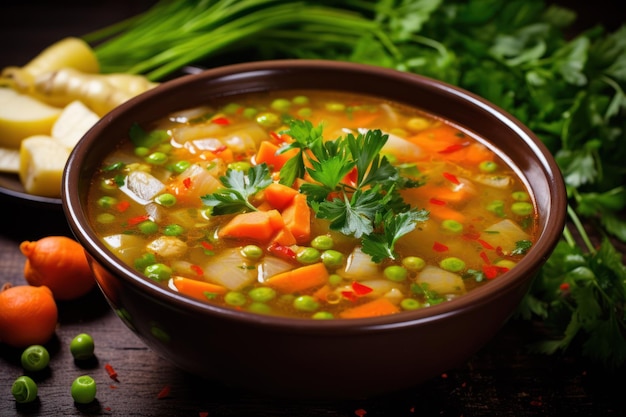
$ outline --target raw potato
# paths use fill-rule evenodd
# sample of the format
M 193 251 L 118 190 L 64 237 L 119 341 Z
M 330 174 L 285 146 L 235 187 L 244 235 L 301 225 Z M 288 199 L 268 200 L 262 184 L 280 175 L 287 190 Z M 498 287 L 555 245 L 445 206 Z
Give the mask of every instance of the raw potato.
M 20 151 L 20 165 L 19 176 L 26 192 L 31 194 L 48 197 L 59 197 L 61 193 L 62 176 L 64 168 L 71 151 L 50 136 L 44 135 L 37 135 L 26 138 L 22 141 Z
M 54 107 L 39 101 L 29 96 L 19 93 L 12 89 L 8 88 L 0 88 L 0 147 L 19 149 L 20 143 L 24 138 L 35 135 L 44 134 L 50 134 L 51 128 L 61 113 L 62 109 Z
M 19 173 L 20 157 L 20 153 L 19 149 L 0 148 L 0 172 L 13 173 Z
M 99 120 L 99 116 L 92 111 L 80 101 L 73 101 L 64 108 L 60 116 L 52 127 L 51 133 L 52 137 L 67 148 L 72 149 L 87 131 Z

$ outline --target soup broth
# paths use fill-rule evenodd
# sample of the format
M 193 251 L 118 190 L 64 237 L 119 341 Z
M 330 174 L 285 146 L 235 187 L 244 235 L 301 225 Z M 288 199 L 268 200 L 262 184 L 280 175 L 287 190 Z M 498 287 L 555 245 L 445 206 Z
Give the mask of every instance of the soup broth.
M 179 112 L 145 126 L 134 125 L 115 151 L 106 156 L 90 187 L 88 212 L 93 228 L 114 254 L 140 273 L 172 290 L 205 302 L 256 313 L 315 319 L 348 319 L 400 313 L 448 301 L 500 277 L 516 265 L 531 248 L 536 236 L 537 215 L 532 196 L 517 172 L 473 134 L 421 110 L 367 96 L 324 91 L 283 91 L 245 95 Z

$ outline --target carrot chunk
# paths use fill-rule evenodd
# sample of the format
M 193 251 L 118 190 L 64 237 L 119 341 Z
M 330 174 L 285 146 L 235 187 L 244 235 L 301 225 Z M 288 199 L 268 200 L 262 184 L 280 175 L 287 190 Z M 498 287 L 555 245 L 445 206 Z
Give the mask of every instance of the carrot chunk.
M 280 170 L 287 161 L 298 152 L 297 148 L 283 153 L 279 153 L 280 147 L 272 142 L 266 141 L 262 141 L 260 144 L 255 157 L 255 163 L 258 164 L 265 163 L 276 171 Z
M 227 289 L 223 286 L 207 282 L 179 276 L 175 276 L 173 279 L 173 283 L 177 290 L 181 293 L 203 301 L 207 301 L 207 294 L 223 294 L 227 292 Z
M 311 231 L 311 213 L 307 202 L 306 195 L 298 193 L 294 197 L 292 203 L 283 210 L 282 215 L 286 228 L 291 232 L 299 244 L 306 242 L 310 239 Z
M 328 272 L 323 263 L 319 262 L 313 264 L 304 266 L 275 275 L 269 278 L 266 282 L 267 285 L 275 289 L 284 293 L 291 293 L 298 292 L 320 286 L 327 283 L 329 276 Z
M 340 313 L 340 318 L 361 318 L 379 316 L 396 313 L 401 310 L 387 298 L 379 298 L 363 304 L 347 309 Z
M 242 213 L 237 215 L 230 220 L 226 225 L 222 226 L 218 232 L 218 237 L 237 238 L 247 238 L 262 241 L 268 241 L 274 236 L 277 231 L 281 230 L 284 226 L 280 213 L 276 210 L 270 210 L 268 211 L 258 211 Z
M 279 183 L 271 183 L 264 191 L 265 200 L 275 209 L 282 210 L 292 203 L 293 200 L 298 191 L 295 189 Z

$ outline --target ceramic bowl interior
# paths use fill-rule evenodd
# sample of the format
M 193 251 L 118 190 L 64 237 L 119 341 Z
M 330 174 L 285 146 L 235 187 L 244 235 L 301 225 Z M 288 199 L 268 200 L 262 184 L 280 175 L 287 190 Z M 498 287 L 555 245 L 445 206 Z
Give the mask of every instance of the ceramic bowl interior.
M 509 318 L 527 290 L 532 279 L 554 248 L 562 233 L 566 208 L 565 190 L 560 172 L 551 155 L 535 135 L 507 113 L 471 93 L 431 79 L 383 68 L 330 61 L 282 60 L 242 64 L 218 68 L 169 81 L 113 110 L 86 134 L 71 155 L 63 179 L 63 207 L 71 229 L 88 253 L 99 285 L 110 304 L 125 322 L 150 348 L 183 369 L 234 386 L 264 391 L 281 396 L 361 397 L 414 386 L 464 361 L 488 342 Z M 102 243 L 91 228 L 85 210 L 90 179 L 104 157 L 124 138 L 132 124 L 153 121 L 171 112 L 250 92 L 302 88 L 346 91 L 371 95 L 421 108 L 435 115 L 448 119 L 486 139 L 489 147 L 511 164 L 526 181 L 539 212 L 539 236 L 533 248 L 517 266 L 500 278 L 457 299 L 427 308 L 395 315 L 365 319 L 325 321 L 287 319 L 230 310 L 192 300 L 156 285 L 119 261 Z

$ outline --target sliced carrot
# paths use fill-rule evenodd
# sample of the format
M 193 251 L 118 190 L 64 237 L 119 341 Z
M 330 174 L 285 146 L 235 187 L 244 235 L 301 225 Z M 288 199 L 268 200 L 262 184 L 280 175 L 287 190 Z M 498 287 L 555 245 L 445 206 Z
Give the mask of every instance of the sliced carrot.
M 468 139 L 464 134 L 454 127 L 446 124 L 442 124 L 435 127 L 425 129 L 407 139 L 416 144 L 426 151 L 433 153 L 439 153 L 447 149 L 454 144 L 459 144 L 468 141 Z
M 430 218 L 435 218 L 439 220 L 454 220 L 463 223 L 466 221 L 466 217 L 460 212 L 446 205 L 438 205 L 430 203 L 425 207 L 430 213 Z
M 207 295 L 214 294 L 224 294 L 228 291 L 226 288 L 220 285 L 180 276 L 175 276 L 173 279 L 173 283 L 177 290 L 181 293 L 203 301 L 208 299 Z
M 279 153 L 280 147 L 277 145 L 269 141 L 262 141 L 255 157 L 255 163 L 259 164 L 264 163 L 276 170 L 280 170 L 285 163 L 298 152 L 297 148 L 283 153 Z
M 329 275 L 327 270 L 323 263 L 320 262 L 304 266 L 275 275 L 269 278 L 266 282 L 267 285 L 275 289 L 284 293 L 294 293 L 324 285 L 328 281 Z
M 379 298 L 345 310 L 339 314 L 341 318 L 360 318 L 380 316 L 397 313 L 400 311 L 399 307 L 394 304 L 387 298 Z
M 295 195 L 299 193 L 297 190 L 288 186 L 278 183 L 272 183 L 264 189 L 264 193 L 265 201 L 269 203 L 272 207 L 281 210 L 290 205 L 293 200 Z
M 272 243 L 276 243 L 282 246 L 289 246 L 297 244 L 296 239 L 289 229 L 284 227 L 276 233 L 272 239 Z
M 314 297 L 319 300 L 325 302 L 327 301 L 327 297 L 331 292 L 332 294 L 332 288 L 327 284 L 324 285 L 314 292 L 313 297 Z
M 451 203 L 458 203 L 468 199 L 470 194 L 465 187 L 457 187 L 453 189 L 449 187 L 435 185 L 431 183 L 427 183 L 422 186 L 403 190 L 403 195 L 406 195 L 406 200 L 427 201 L 432 198 Z
M 270 240 L 276 233 L 284 227 L 281 215 L 277 210 L 271 210 L 267 211 L 257 211 L 238 214 L 229 221 L 226 225 L 222 226 L 218 232 L 218 236 L 224 238 L 247 238 L 265 242 Z
M 298 193 L 294 197 L 292 203 L 282 211 L 282 216 L 286 227 L 293 235 L 299 244 L 306 242 L 310 239 L 311 231 L 311 212 L 307 202 L 306 195 Z

